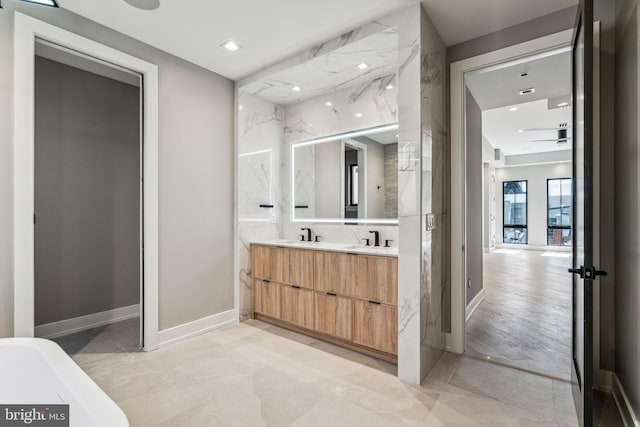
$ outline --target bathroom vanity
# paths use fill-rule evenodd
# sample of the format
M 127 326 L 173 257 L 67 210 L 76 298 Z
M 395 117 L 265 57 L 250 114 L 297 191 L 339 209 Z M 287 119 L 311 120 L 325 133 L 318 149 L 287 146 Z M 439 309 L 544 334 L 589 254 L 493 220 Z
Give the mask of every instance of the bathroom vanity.
M 397 248 L 379 248 L 356 245 L 308 242 L 282 241 L 268 241 L 251 243 L 252 288 L 251 313 L 253 317 L 371 355 L 397 364 L 398 317 L 397 310 L 397 281 L 398 273 Z

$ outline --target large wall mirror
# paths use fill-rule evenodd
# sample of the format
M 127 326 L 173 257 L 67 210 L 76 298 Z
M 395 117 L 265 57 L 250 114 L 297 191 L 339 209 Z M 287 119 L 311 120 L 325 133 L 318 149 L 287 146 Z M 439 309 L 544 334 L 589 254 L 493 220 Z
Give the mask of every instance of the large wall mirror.
M 398 124 L 389 124 L 291 144 L 291 168 L 292 220 L 304 222 L 368 223 L 397 224 L 398 170 L 397 161 L 398 145 Z

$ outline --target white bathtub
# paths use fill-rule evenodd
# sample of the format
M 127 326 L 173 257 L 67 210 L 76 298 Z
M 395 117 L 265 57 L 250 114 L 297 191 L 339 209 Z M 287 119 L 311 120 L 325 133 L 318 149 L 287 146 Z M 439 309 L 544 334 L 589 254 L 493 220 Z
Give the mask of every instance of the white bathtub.
M 36 338 L 0 338 L 0 404 L 6 405 L 15 404 L 27 405 L 58 404 L 69 404 L 70 426 L 85 427 L 94 426 L 125 427 L 129 425 L 127 418 L 123 412 L 57 344 L 48 340 Z

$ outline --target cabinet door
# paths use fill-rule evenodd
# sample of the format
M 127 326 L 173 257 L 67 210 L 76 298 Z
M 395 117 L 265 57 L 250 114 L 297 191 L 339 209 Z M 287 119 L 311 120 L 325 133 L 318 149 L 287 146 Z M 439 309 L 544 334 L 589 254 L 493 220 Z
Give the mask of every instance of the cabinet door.
M 254 312 L 266 315 L 275 318 L 280 318 L 281 304 L 280 285 L 255 279 L 253 281 L 253 296 Z
M 282 282 L 283 277 L 284 255 L 283 248 L 267 246 L 251 245 L 252 278 L 263 279 L 278 282 Z
M 281 319 L 283 320 L 308 329 L 313 329 L 314 321 L 313 291 L 294 286 L 284 285 L 281 288 Z
M 397 305 L 397 295 L 398 269 L 397 258 L 389 257 L 374 256 L 372 257 L 367 257 L 367 278 L 365 282 L 365 294 L 362 298 L 392 305 Z
M 393 354 L 397 354 L 397 341 L 398 337 L 397 316 L 397 308 L 395 307 L 358 300 L 353 300 L 353 307 L 354 313 L 353 320 L 354 324 L 353 331 L 353 341 L 359 344 Z
M 283 278 L 282 282 L 290 285 L 294 285 L 306 288 L 313 289 L 313 251 L 287 248 L 283 249 Z
M 364 279 L 366 275 L 366 258 L 350 254 L 326 252 L 315 252 L 315 289 L 325 293 L 329 292 L 347 296 L 357 296 L 364 293 Z
M 317 331 L 348 340 L 352 340 L 352 301 L 351 299 L 319 292 L 315 292 L 315 330 Z

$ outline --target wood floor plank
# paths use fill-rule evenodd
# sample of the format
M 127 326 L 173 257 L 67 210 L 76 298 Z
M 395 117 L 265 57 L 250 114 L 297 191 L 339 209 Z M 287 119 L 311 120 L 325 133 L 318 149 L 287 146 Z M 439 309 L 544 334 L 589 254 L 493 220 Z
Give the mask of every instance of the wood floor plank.
M 567 380 L 571 379 L 571 276 L 567 271 L 571 262 L 571 257 L 542 256 L 544 252 L 524 250 L 516 253 L 483 253 L 485 299 L 467 322 L 466 350 L 470 355 L 492 359 L 500 363 Z

